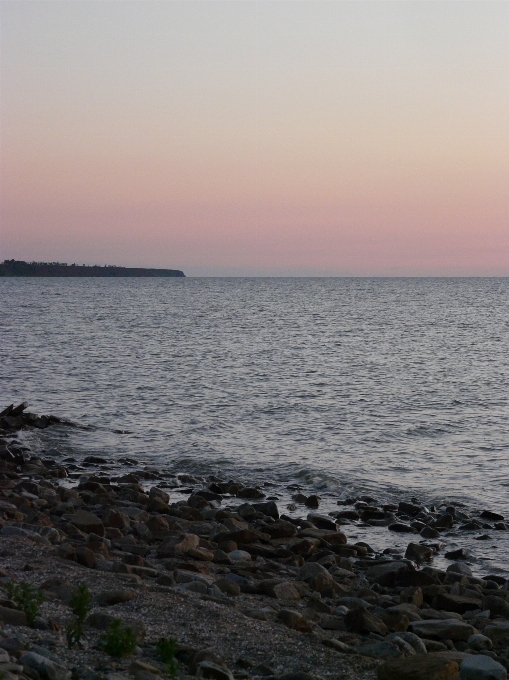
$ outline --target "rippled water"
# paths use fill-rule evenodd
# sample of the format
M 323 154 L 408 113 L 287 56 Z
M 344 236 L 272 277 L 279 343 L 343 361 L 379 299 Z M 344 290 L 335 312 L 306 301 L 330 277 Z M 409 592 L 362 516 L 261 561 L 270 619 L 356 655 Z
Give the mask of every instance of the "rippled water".
M 336 499 L 362 490 L 386 498 L 415 495 L 424 501 L 448 499 L 509 512 L 509 408 L 509 279 L 194 279 L 0 279 L 2 404 L 27 398 L 33 411 L 68 417 L 90 429 L 55 428 L 30 435 L 31 446 L 47 452 L 79 450 L 115 458 L 127 454 L 169 469 L 265 481 L 292 481 L 329 490 Z

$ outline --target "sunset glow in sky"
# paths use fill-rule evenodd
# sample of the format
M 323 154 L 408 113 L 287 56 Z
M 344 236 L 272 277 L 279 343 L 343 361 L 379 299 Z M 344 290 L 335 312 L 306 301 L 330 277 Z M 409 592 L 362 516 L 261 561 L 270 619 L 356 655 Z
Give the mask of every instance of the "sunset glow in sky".
M 2 201 L 0 258 L 180 268 L 188 275 L 509 275 L 509 1 L 432 1 L 210 0 L 67 1 L 1 0 L 1 101 Z

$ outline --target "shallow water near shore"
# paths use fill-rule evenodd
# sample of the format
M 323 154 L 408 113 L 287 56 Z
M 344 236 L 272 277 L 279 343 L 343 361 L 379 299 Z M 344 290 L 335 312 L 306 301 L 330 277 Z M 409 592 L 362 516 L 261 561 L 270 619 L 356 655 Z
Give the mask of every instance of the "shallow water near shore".
M 83 453 L 105 456 L 112 462 L 126 456 L 169 471 L 273 483 L 273 490 L 285 503 L 292 493 L 285 486 L 294 482 L 321 494 L 323 511 L 337 509 L 336 500 L 363 493 L 382 501 L 415 497 L 422 503 L 456 502 L 509 515 L 509 405 L 509 279 L 119 279 L 0 279 L 2 303 L 0 356 L 3 404 L 28 399 L 32 411 L 66 417 L 81 427 L 56 427 L 23 435 L 34 451 L 49 455 Z M 500 531 L 490 541 L 481 541 L 494 567 L 505 568 L 508 540 Z

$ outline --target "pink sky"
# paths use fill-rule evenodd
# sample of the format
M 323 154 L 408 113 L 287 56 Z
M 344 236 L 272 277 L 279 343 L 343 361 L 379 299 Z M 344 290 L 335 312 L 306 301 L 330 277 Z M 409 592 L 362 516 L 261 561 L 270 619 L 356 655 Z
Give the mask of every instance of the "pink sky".
M 2 6 L 2 205 L 1 258 L 174 267 L 192 275 L 509 275 L 509 4 L 497 2 L 263 2 L 103 2 L 3 1 Z

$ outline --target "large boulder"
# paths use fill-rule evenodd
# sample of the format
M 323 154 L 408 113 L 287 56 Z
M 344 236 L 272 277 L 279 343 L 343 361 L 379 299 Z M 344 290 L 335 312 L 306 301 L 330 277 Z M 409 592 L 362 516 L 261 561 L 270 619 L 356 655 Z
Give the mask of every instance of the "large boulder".
M 71 676 L 71 672 L 65 668 L 46 657 L 33 652 L 27 652 L 20 657 L 19 662 L 24 669 L 29 669 L 33 671 L 36 671 L 42 680 L 70 680 Z M 29 670 L 27 674 L 30 674 Z
M 462 660 L 460 667 L 460 671 L 459 680 L 507 680 L 507 672 L 506 668 L 496 661 L 488 656 L 480 654 L 474 656 L 470 656 Z
M 378 680 L 455 680 L 459 669 L 456 661 L 447 658 L 432 654 L 420 654 L 415 656 L 388 660 L 378 668 L 377 676 Z
M 465 641 L 476 632 L 473 626 L 464 622 L 453 619 L 440 620 L 414 621 L 409 624 L 410 631 L 422 638 L 437 638 L 456 641 Z

